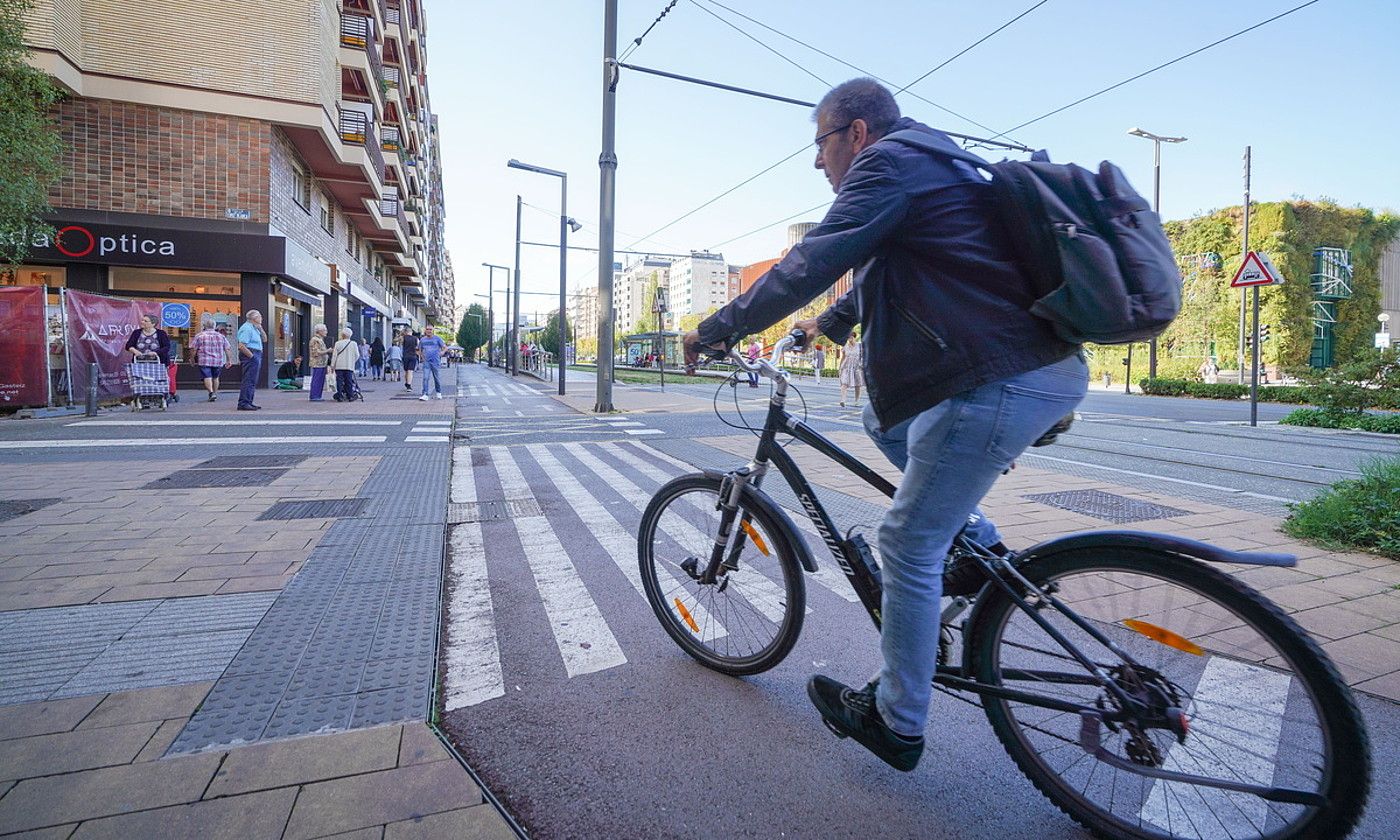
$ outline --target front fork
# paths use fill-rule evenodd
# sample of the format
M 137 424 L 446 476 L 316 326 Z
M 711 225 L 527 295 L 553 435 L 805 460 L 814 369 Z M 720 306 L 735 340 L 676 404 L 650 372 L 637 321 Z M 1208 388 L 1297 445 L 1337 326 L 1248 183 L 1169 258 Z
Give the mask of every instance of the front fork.
M 751 468 L 747 466 L 726 474 L 721 484 L 718 507 L 721 512 L 720 526 L 711 549 L 709 561 L 697 578 L 701 584 L 712 585 L 720 581 L 721 576 L 738 568 L 738 557 L 744 547 L 751 514 L 746 512 L 740 517 L 739 510 L 744 488 L 752 481 L 756 486 L 758 477 Z

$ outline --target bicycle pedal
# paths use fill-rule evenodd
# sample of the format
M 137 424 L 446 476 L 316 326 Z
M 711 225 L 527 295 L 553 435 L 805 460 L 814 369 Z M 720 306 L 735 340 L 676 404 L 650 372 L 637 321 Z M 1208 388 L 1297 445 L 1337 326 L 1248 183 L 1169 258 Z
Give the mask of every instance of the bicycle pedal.
M 845 739 L 849 737 L 847 734 L 842 731 L 834 724 L 823 715 L 822 720 L 825 726 L 835 735 L 840 739 Z

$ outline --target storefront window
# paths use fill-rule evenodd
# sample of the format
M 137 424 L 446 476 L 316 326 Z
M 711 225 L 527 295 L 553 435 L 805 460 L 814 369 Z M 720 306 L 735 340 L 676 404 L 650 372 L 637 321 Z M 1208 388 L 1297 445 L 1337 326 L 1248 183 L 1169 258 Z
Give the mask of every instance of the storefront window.
M 111 267 L 109 277 L 109 289 L 115 293 L 129 293 L 134 297 L 158 299 L 162 303 L 186 304 L 190 307 L 189 327 L 161 326 L 169 334 L 172 344 L 172 358 L 180 362 L 193 363 L 188 353 L 189 341 L 199 331 L 202 318 L 207 315 L 212 317 L 220 330 L 232 338 L 240 320 L 241 276 L 231 273 L 199 272 L 141 268 Z
M 285 296 L 279 294 L 274 296 L 273 318 L 269 333 L 274 355 L 273 362 L 278 365 L 299 355 L 304 355 L 303 342 L 308 339 L 307 324 L 309 307 L 305 304 Z

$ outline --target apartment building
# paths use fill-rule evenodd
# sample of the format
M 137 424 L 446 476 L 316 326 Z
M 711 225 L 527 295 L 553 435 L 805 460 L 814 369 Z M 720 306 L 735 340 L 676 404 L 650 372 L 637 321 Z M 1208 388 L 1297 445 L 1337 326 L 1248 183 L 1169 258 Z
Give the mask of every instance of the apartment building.
M 729 299 L 729 278 L 728 265 L 722 255 L 703 252 L 692 252 L 690 256 L 681 258 L 672 263 L 669 274 L 669 301 L 674 323 L 678 323 L 681 317 L 704 313 L 724 305 Z
M 787 229 L 787 245 L 777 257 L 751 264 L 740 268 L 739 293 L 747 292 L 767 271 L 778 264 L 782 258 L 812 230 L 819 225 L 815 222 L 790 224 Z M 827 291 L 823 299 L 829 305 L 853 288 L 854 271 L 846 271 Z
M 202 313 L 232 325 L 246 309 L 262 310 L 270 337 L 269 368 L 305 351 L 313 324 L 349 325 L 359 338 L 388 337 L 390 328 L 451 319 L 455 302 L 445 246 L 440 146 L 428 94 L 426 25 L 420 0 L 285 0 L 275 3 L 200 4 L 170 0 L 36 0 L 26 22 L 30 59 L 71 94 L 54 111 L 65 145 L 64 173 L 50 195 L 56 238 L 37 244 L 19 275 L 42 274 L 48 286 L 190 304 L 195 330 Z M 191 330 L 171 329 L 178 349 Z
M 614 307 L 617 329 L 624 334 L 636 331 L 638 324 L 645 315 L 650 314 L 646 311 L 649 304 L 648 293 L 652 287 L 669 288 L 672 260 L 653 257 L 647 257 L 630 263 L 623 269 L 620 280 L 614 285 Z M 671 305 L 674 311 L 675 303 L 673 299 Z

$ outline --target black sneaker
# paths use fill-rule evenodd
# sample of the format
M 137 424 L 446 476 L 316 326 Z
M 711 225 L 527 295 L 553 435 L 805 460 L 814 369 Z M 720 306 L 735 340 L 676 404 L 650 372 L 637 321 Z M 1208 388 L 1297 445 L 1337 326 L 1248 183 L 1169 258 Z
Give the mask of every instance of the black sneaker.
M 855 690 L 825 676 L 816 675 L 807 682 L 807 693 L 828 727 L 840 738 L 852 737 L 889 765 L 904 772 L 912 771 L 916 767 L 924 748 L 924 737 L 907 738 L 896 733 L 882 720 L 875 701 L 876 682 L 872 682 L 860 690 Z

